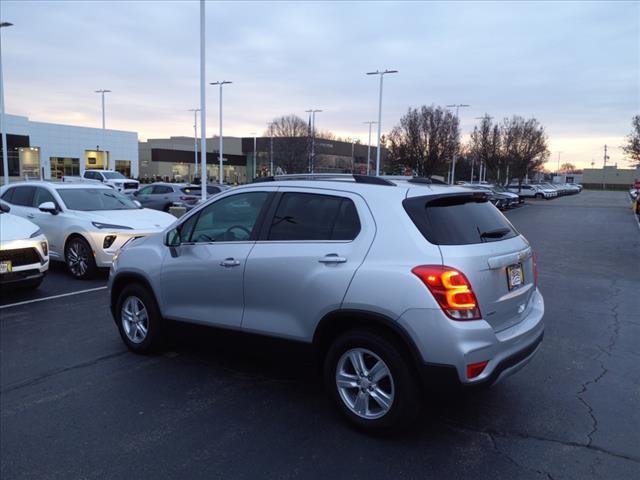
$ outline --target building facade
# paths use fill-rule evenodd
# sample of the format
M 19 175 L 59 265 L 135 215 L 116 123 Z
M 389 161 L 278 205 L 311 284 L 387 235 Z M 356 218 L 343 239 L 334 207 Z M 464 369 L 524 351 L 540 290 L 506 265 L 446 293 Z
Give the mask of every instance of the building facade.
M 624 190 L 629 188 L 637 179 L 640 179 L 640 166 L 633 169 L 620 169 L 615 165 L 597 169 L 584 169 L 583 174 L 582 183 L 585 188 L 591 188 L 614 189 Z
M 139 173 L 137 132 L 74 126 L 32 121 L 26 117 L 6 114 L 2 127 L 7 131 L 7 149 L 10 181 L 28 178 L 40 178 L 47 179 L 81 175 L 86 169 L 115 169 L 128 176 L 137 177 Z M 3 175 L 3 167 L 0 161 L 0 179 Z
M 251 182 L 256 176 L 291 173 L 305 173 L 312 169 L 317 173 L 367 173 L 367 146 L 362 144 L 320 139 L 316 139 L 313 148 L 309 139 L 305 137 L 288 138 L 284 137 L 256 137 L 254 151 L 254 137 L 224 137 L 223 142 L 224 156 L 223 163 L 225 183 L 238 184 Z M 195 171 L 196 164 L 200 164 L 200 141 L 195 141 L 193 137 L 171 137 L 167 139 L 151 139 L 139 143 L 140 177 L 142 181 L 166 180 L 189 181 L 200 176 L 200 167 Z M 219 178 L 219 137 L 207 138 L 207 174 L 209 181 L 217 182 Z M 369 167 L 371 173 L 375 172 L 376 149 L 372 146 Z M 381 164 L 386 160 L 387 152 L 385 148 L 381 152 Z M 198 151 L 197 160 L 195 153 L 196 146 Z M 312 149 L 315 154 L 311 156 Z

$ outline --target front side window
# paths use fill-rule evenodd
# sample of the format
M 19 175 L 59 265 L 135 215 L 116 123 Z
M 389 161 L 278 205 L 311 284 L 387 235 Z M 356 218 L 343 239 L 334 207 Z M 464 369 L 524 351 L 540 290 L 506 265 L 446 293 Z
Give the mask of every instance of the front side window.
M 317 241 L 330 240 L 353 240 L 358 234 L 360 230 L 360 223 L 355 205 L 352 200 L 342 197 L 326 195 L 302 193 L 287 193 L 283 194 L 271 224 L 268 236 L 268 240 L 313 240 Z
M 187 240 L 187 231 L 180 232 L 182 241 L 194 243 L 241 241 L 250 240 L 253 236 L 256 222 L 268 196 L 267 192 L 249 192 L 226 197 L 213 203 L 202 210 L 199 214 L 192 232 Z M 185 222 L 185 226 L 189 223 L 190 219 Z
M 123 210 L 138 209 L 137 205 L 131 200 L 125 196 L 111 189 L 101 188 L 74 188 L 64 189 L 58 189 L 58 193 L 67 208 L 71 210 L 88 211 L 111 210 Z
M 139 194 L 144 195 L 148 195 L 152 193 L 153 188 L 152 186 L 148 186 L 143 188 L 139 191 Z
M 164 185 L 157 185 L 153 187 L 153 194 L 165 194 L 172 193 L 173 189 L 171 187 Z
M 57 203 L 52 195 L 49 191 L 44 188 L 38 187 L 36 190 L 32 206 L 37 208 L 43 203 L 47 202 L 51 202 L 57 205 Z

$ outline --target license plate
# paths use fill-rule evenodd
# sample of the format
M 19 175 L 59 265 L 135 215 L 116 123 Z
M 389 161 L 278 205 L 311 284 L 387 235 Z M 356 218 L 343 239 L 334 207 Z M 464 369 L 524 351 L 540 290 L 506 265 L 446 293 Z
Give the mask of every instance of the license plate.
M 521 286 L 524 282 L 524 277 L 522 264 L 512 265 L 507 267 L 507 277 L 509 290 L 512 290 Z
M 9 273 L 12 271 L 12 265 L 11 261 L 2 261 L 4 262 L 0 262 L 0 274 Z

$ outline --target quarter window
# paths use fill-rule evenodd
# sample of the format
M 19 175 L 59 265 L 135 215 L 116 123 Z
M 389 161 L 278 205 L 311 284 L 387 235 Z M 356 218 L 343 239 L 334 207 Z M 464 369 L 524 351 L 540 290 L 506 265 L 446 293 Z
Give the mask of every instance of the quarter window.
M 254 238 L 254 230 L 256 222 L 268 196 L 267 192 L 249 192 L 223 198 L 213 203 L 202 210 L 199 215 L 189 241 L 195 243 L 244 241 Z M 182 234 L 181 237 L 183 241 L 187 241 Z
M 352 200 L 343 197 L 303 193 L 286 193 L 282 196 L 272 222 L 268 236 L 268 240 L 313 240 L 317 241 L 330 240 L 353 240 L 358 234 L 361 227 L 356 208 Z

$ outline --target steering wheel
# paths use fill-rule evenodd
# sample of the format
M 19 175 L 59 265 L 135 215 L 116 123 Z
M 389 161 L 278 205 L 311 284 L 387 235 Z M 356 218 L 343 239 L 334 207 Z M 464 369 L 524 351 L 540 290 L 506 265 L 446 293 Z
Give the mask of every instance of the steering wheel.
M 245 227 L 241 225 L 233 225 L 226 230 L 224 235 L 225 239 L 229 239 L 229 237 L 235 239 L 236 237 L 232 230 L 237 229 L 239 229 L 243 231 L 247 234 L 247 237 L 250 237 L 251 233 L 252 232 Z

